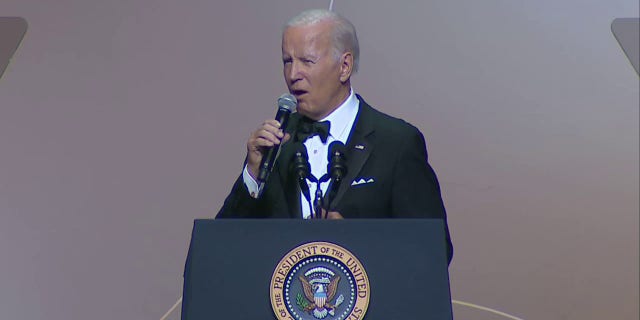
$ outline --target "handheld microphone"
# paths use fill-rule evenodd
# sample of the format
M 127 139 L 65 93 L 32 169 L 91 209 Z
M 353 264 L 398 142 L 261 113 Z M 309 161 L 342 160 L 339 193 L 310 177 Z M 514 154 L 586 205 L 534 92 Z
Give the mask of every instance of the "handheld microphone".
M 279 151 L 280 145 L 275 145 L 265 151 L 259 169 L 257 180 L 260 192 L 263 190 L 265 184 L 268 179 Z M 278 105 L 278 110 L 274 120 L 278 121 L 281 125 L 280 128 L 284 131 L 286 128 L 290 114 L 296 108 L 297 100 L 293 95 L 287 93 L 280 96 L 277 101 Z

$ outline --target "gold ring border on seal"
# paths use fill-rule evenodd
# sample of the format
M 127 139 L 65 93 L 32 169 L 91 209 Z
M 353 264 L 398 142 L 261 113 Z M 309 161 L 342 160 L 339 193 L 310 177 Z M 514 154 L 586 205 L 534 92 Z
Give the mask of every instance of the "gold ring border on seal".
M 344 319 L 362 319 L 366 313 L 369 304 L 370 292 L 370 283 L 365 269 L 359 259 L 348 250 L 338 245 L 328 242 L 310 242 L 298 246 L 287 253 L 279 262 L 272 276 L 270 284 L 270 299 L 273 310 L 278 320 L 287 320 L 294 319 L 288 311 L 286 307 L 283 294 L 285 285 L 286 278 L 292 268 L 300 261 L 309 257 L 318 256 L 328 256 L 340 261 L 347 267 L 354 278 L 355 288 L 355 301 L 354 306 L 350 314 Z M 358 279 L 355 275 L 354 269 L 361 271 L 362 277 L 359 284 Z

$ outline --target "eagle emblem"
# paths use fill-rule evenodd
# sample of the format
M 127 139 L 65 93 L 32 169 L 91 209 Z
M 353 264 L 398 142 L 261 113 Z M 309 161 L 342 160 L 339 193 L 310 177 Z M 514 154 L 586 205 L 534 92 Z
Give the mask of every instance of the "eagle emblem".
M 344 300 L 343 295 L 339 295 L 334 301 L 338 289 L 338 285 L 341 278 L 328 268 L 320 267 L 316 267 L 306 272 L 303 277 L 301 274 L 298 278 L 302 287 L 304 295 L 298 292 L 297 303 L 299 308 L 303 311 L 313 315 L 316 319 L 323 319 L 330 315 L 335 317 L 335 311 Z
M 271 304 L 275 315 L 278 320 L 333 320 L 364 319 L 368 307 L 370 292 L 368 277 L 361 262 L 348 250 L 338 245 L 327 242 L 310 242 L 302 244 L 288 252 L 276 267 L 271 280 L 270 287 Z

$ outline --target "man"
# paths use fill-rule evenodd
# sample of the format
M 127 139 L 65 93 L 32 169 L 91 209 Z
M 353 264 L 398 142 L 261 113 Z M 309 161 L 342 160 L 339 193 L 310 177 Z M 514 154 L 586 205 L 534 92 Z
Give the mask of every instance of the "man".
M 322 210 L 319 214 L 326 219 L 375 218 L 435 218 L 444 220 L 449 261 L 452 256 L 452 248 L 438 182 L 434 172 L 428 163 L 425 142 L 422 134 L 414 126 L 373 109 L 351 88 L 350 77 L 358 68 L 359 50 L 355 29 L 349 21 L 334 12 L 323 10 L 310 10 L 302 13 L 288 22 L 283 30 L 282 51 L 284 77 L 289 91 L 298 99 L 297 112 L 293 114 L 284 132 L 276 120 L 266 120 L 250 137 L 247 143 L 246 165 L 219 213 L 218 218 L 246 217 L 253 218 L 310 218 L 313 210 L 302 195 L 297 180 L 290 167 L 296 143 L 304 143 L 308 153 L 312 176 L 319 178 L 326 173 L 328 146 L 332 141 L 340 141 L 346 145 L 346 175 L 336 192 L 328 211 Z M 280 153 L 264 189 L 260 191 L 256 179 L 264 151 L 282 143 Z M 326 122 L 330 124 L 327 138 L 316 135 L 305 137 L 299 134 L 304 124 Z M 316 184 L 310 183 L 311 194 L 315 194 Z M 326 194 L 328 182 L 319 186 Z

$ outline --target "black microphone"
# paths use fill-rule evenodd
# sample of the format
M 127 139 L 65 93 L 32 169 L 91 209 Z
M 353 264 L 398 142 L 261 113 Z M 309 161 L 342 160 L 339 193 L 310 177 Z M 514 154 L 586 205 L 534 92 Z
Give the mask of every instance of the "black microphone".
M 306 179 L 312 177 L 311 173 L 310 164 L 308 160 L 308 154 L 305 146 L 301 142 L 297 142 L 293 147 L 294 152 L 293 159 L 291 162 L 291 169 L 296 177 L 301 190 L 308 202 L 311 202 L 310 195 L 310 191 Z
M 266 150 L 263 156 L 259 169 L 259 173 L 257 179 L 260 193 L 261 193 L 268 178 L 271 172 L 281 144 L 278 144 Z M 296 108 L 297 100 L 293 95 L 287 93 L 280 96 L 277 101 L 278 105 L 278 110 L 274 120 L 278 121 L 281 125 L 280 128 L 284 131 L 286 128 L 290 114 Z
M 347 172 L 346 161 L 346 147 L 342 142 L 338 141 L 334 141 L 329 145 L 328 160 L 329 162 L 327 167 L 327 171 L 334 182 L 340 182 Z
M 294 172 L 294 175 L 297 179 L 300 189 L 308 203 L 311 218 L 319 218 L 322 200 L 323 200 L 322 193 L 320 186 L 320 182 L 311 172 L 310 164 L 308 160 L 308 155 L 306 147 L 301 142 L 297 142 L 293 147 L 294 152 L 289 170 Z M 309 186 L 307 183 L 307 179 L 315 183 L 317 188 L 313 203 L 311 199 Z M 326 174 L 323 178 L 327 178 Z
M 346 147 L 341 141 L 334 141 L 329 146 L 327 172 L 332 180 L 328 188 L 326 195 L 327 195 L 325 204 L 328 211 L 332 209 L 331 204 L 339 187 L 342 180 L 347 175 L 346 156 Z

